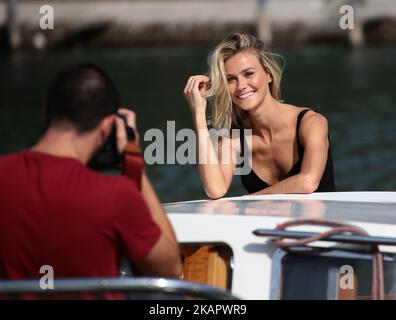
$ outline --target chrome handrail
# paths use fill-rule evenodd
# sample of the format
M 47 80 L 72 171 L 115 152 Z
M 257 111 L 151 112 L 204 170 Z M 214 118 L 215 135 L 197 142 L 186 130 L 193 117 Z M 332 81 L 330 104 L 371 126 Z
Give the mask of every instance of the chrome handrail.
M 193 298 L 202 299 L 227 300 L 239 300 L 228 291 L 198 283 L 190 282 L 179 280 L 160 278 L 86 278 L 74 279 L 58 279 L 54 280 L 54 289 L 41 289 L 39 279 L 19 280 L 4 280 L 0 281 L 0 294 L 8 294 L 12 295 L 19 294 L 49 294 L 76 293 L 80 294 L 85 293 L 98 293 L 113 292 L 136 293 L 158 293 L 187 295 Z

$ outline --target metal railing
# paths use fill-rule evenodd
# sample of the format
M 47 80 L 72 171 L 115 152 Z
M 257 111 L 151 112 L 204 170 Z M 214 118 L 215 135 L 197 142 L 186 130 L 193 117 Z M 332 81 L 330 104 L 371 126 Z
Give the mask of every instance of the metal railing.
M 40 285 L 40 279 L 30 280 L 4 280 L 0 281 L 0 297 L 5 295 L 8 298 L 14 299 L 23 298 L 27 294 L 32 294 L 39 299 L 50 299 L 54 297 L 61 299 L 63 294 L 73 294 L 72 299 L 76 299 L 83 298 L 85 294 L 89 294 L 98 295 L 110 293 L 121 293 L 125 299 L 176 299 L 181 300 L 186 299 L 239 300 L 228 291 L 197 283 L 163 278 L 87 278 L 76 279 L 64 279 L 54 280 L 53 289 L 43 289 Z

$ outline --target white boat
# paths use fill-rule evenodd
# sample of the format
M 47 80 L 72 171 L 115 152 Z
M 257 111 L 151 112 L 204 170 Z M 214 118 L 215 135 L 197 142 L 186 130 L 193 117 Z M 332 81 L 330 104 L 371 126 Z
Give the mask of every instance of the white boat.
M 231 290 L 232 294 L 243 299 L 371 299 L 372 259 L 371 245 L 378 244 L 383 255 L 384 283 L 385 298 L 393 298 L 396 293 L 396 192 L 336 192 L 332 193 L 317 193 L 306 195 L 274 195 L 252 196 L 170 203 L 164 206 L 174 227 L 185 258 L 184 280 L 196 281 Z M 275 230 L 277 225 L 293 219 L 306 219 L 321 220 L 325 219 L 350 224 L 366 230 L 370 236 L 343 234 L 324 241 L 317 241 L 288 251 L 280 248 L 270 240 L 275 235 L 291 238 L 297 238 L 322 232 L 324 228 L 310 225 L 294 227 L 293 232 Z M 196 256 L 200 252 L 204 252 L 203 257 Z
M 97 294 L 98 299 L 104 298 L 100 294 L 111 292 L 124 293 L 128 299 L 231 299 L 235 298 L 246 299 L 366 299 L 379 298 L 382 291 L 385 299 L 396 299 L 396 192 L 335 192 L 304 195 L 279 195 L 251 196 L 171 203 L 164 205 L 178 238 L 184 259 L 184 280 L 133 278 L 124 275 L 116 279 L 55 279 L 54 290 L 43 290 L 39 281 L 35 280 L 0 281 L 0 295 L 39 294 L 54 295 L 58 298 L 65 294 Z M 344 232 L 326 236 L 322 240 L 282 249 L 272 238 L 301 239 L 322 234 L 323 228 L 311 224 L 298 226 L 292 230 L 278 229 L 279 225 L 289 221 L 302 221 L 314 222 L 335 221 L 364 229 L 359 234 L 351 233 L 350 226 Z M 381 250 L 382 256 L 374 255 L 376 249 Z

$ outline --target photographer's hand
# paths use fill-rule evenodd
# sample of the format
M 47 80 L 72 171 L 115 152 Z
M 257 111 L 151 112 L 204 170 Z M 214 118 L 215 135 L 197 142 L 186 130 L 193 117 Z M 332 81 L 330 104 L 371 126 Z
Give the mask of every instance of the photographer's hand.
M 119 153 L 122 154 L 127 144 L 128 140 L 127 134 L 124 121 L 121 118 L 117 117 L 115 118 L 116 126 L 116 130 L 117 148 Z M 135 136 L 135 141 L 138 146 L 139 144 L 139 137 L 137 129 L 136 120 L 136 116 L 135 112 L 125 108 L 120 108 L 117 112 L 125 116 L 128 126 L 132 128 L 134 130 Z

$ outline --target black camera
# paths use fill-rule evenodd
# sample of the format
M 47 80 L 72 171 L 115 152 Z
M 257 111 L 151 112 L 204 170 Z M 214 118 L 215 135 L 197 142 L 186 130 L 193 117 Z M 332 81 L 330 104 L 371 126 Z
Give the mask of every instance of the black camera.
M 115 169 L 120 168 L 121 162 L 121 156 L 118 151 L 117 147 L 116 134 L 116 124 L 114 123 L 110 133 L 106 141 L 101 148 L 97 150 L 89 162 L 87 166 L 94 170 L 101 171 Z M 128 141 L 133 141 L 136 139 L 134 131 L 127 123 L 127 119 L 126 116 L 120 113 L 116 113 L 116 116 L 122 119 L 124 122 Z

